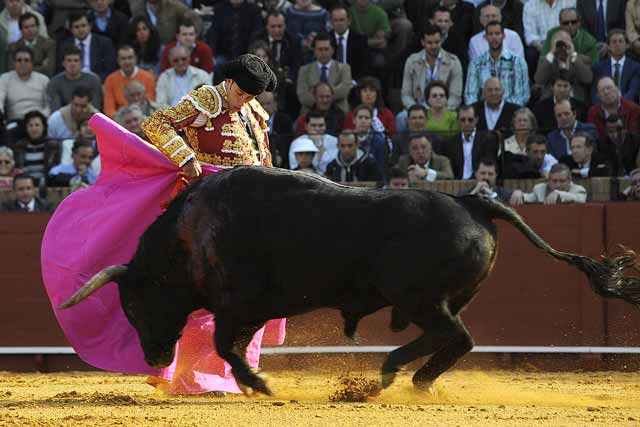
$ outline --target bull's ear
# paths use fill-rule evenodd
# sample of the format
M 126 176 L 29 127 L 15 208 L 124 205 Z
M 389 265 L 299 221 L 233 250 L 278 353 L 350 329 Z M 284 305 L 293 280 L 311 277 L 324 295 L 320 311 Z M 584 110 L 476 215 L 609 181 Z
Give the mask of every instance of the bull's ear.
M 127 271 L 127 265 L 113 265 L 104 269 L 95 275 L 88 281 L 70 298 L 64 303 L 57 308 L 61 310 L 75 305 L 86 298 L 98 289 L 110 282 L 116 279 Z

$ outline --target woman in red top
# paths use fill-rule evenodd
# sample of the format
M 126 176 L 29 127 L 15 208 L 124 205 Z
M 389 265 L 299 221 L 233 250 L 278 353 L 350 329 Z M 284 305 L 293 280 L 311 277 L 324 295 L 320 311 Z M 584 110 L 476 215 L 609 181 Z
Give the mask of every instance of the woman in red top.
M 395 132 L 395 119 L 393 113 L 389 109 L 385 107 L 382 95 L 382 90 L 380 82 L 376 77 L 366 76 L 360 80 L 355 90 L 358 98 L 356 105 L 364 104 L 373 110 L 372 128 L 377 132 L 386 132 L 389 137 L 393 136 Z M 346 114 L 343 129 L 353 129 L 355 125 L 354 122 L 354 113 L 351 111 Z

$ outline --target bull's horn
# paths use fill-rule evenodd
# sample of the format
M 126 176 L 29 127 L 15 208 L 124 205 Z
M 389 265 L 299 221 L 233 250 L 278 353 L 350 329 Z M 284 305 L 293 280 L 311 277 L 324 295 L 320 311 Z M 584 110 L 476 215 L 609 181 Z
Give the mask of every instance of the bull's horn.
M 88 281 L 71 297 L 64 303 L 57 308 L 61 310 L 72 307 L 106 284 L 110 282 L 120 275 L 127 271 L 127 265 L 113 265 L 104 269 L 95 275 Z

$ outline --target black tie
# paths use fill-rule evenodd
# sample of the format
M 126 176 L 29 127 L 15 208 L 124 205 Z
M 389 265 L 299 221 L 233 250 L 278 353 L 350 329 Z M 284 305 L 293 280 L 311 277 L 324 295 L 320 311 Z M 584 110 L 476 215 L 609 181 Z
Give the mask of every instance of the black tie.
M 281 41 L 273 41 L 272 44 L 271 48 L 275 63 L 280 65 L 281 45 Z
M 344 48 L 344 37 L 339 35 L 338 40 L 337 53 L 338 61 L 343 63 L 347 62 L 345 61 Z
M 619 90 L 620 88 L 620 67 L 621 67 L 619 62 L 615 62 L 614 67 L 614 74 L 613 78 L 615 83 Z

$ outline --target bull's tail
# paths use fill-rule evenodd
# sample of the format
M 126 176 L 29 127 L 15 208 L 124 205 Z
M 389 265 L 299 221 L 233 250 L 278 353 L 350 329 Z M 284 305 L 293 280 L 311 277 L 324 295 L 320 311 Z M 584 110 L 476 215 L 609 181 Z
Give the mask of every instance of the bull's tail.
M 514 226 L 536 246 L 555 258 L 563 261 L 574 266 L 587 275 L 591 286 L 595 293 L 608 298 L 620 298 L 640 308 L 640 277 L 632 277 L 624 274 L 627 269 L 640 270 L 636 260 L 636 254 L 633 250 L 621 247 L 621 253 L 610 256 L 602 256 L 602 260 L 598 261 L 589 257 L 571 253 L 558 251 L 552 247 L 537 234 L 532 228 L 528 226 L 520 215 L 514 210 L 496 201 L 486 198 L 476 198 L 485 208 L 491 219 L 501 219 L 508 222 Z M 464 197 L 470 201 L 471 197 Z

